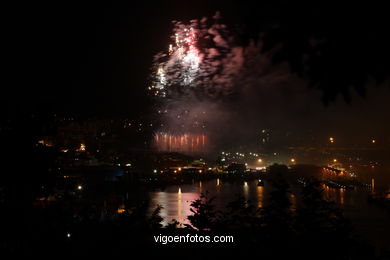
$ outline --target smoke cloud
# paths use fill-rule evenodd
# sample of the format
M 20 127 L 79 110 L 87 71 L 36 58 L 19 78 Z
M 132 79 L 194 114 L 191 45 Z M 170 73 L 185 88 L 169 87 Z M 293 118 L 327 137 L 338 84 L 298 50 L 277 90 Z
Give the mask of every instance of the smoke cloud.
M 322 136 L 334 135 L 338 130 L 337 125 L 347 120 L 355 125 L 360 121 L 373 123 L 374 117 L 360 118 L 356 120 L 359 107 L 350 107 L 342 102 L 336 102 L 333 108 L 325 108 L 321 102 L 321 94 L 316 90 L 307 88 L 307 83 L 291 72 L 287 63 L 273 64 L 272 59 L 272 50 L 266 53 L 262 52 L 262 41 L 252 42 L 247 46 L 241 46 L 225 25 L 221 23 L 220 14 L 209 19 L 192 20 L 188 25 L 174 20 L 173 42 L 167 51 L 156 54 L 153 65 L 150 90 L 159 105 L 157 114 L 163 123 L 159 131 L 176 135 L 191 133 L 207 135 L 207 152 L 226 149 L 243 148 L 261 148 L 260 134 L 263 129 L 269 129 L 278 135 L 273 147 L 289 146 L 292 142 L 304 144 Z M 382 111 L 389 111 L 387 102 L 380 102 Z M 381 133 L 371 133 L 368 135 L 376 135 Z M 367 110 L 372 112 L 374 107 Z M 385 91 L 385 96 L 390 94 Z

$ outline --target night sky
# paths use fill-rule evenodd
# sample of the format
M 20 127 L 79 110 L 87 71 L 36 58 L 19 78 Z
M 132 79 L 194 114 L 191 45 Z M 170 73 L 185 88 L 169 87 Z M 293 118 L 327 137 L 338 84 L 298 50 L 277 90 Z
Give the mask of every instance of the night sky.
M 7 55 L 16 69 L 9 95 L 4 99 L 13 107 L 49 106 L 56 110 L 92 115 L 103 113 L 115 113 L 132 114 L 134 109 L 142 110 L 146 101 L 146 86 L 153 55 L 167 46 L 172 27 L 171 21 L 175 19 L 190 19 L 200 16 L 211 14 L 198 4 L 191 6 L 178 1 L 174 3 L 154 3 L 130 2 L 118 5 L 108 4 L 65 3 L 37 4 L 21 7 L 10 7 L 12 17 L 9 22 L 9 47 L 13 50 Z
M 299 84 L 293 83 L 286 89 L 265 92 L 279 100 L 270 102 L 278 108 L 269 112 L 268 125 L 274 127 L 280 124 L 304 124 L 315 125 L 322 114 L 314 115 L 319 111 L 326 111 L 324 116 L 344 114 L 334 120 L 333 125 L 340 125 L 348 119 L 351 127 L 363 124 L 377 125 L 381 133 L 390 127 L 384 118 L 389 117 L 389 93 L 387 77 L 389 72 L 388 28 L 383 6 L 370 5 L 330 5 L 325 2 L 294 4 L 283 1 L 262 2 L 258 3 L 237 1 L 196 1 L 130 2 L 120 4 L 70 3 L 31 4 L 22 6 L 10 6 L 6 11 L 5 35 L 6 46 L 4 50 L 7 63 L 5 93 L 1 98 L 3 107 L 2 112 L 7 116 L 16 114 L 49 112 L 87 116 L 125 116 L 134 117 L 150 112 L 152 102 L 148 97 L 146 89 L 153 57 L 156 53 L 167 48 L 172 28 L 171 20 L 188 21 L 195 18 L 210 17 L 220 10 L 224 21 L 244 47 L 252 39 L 258 40 L 259 33 L 263 33 L 265 50 L 275 47 L 282 43 L 283 48 L 274 58 L 273 62 L 288 62 L 291 74 L 302 80 Z M 307 43 L 314 40 L 325 42 L 326 46 L 321 53 L 320 58 L 309 65 L 302 63 L 302 56 L 307 54 Z M 286 104 L 279 96 L 293 98 L 289 108 L 280 109 L 277 103 Z M 295 118 L 283 112 L 288 110 L 300 114 Z M 251 118 L 253 113 L 248 113 L 244 118 Z M 257 110 L 249 106 L 246 110 Z M 367 18 L 374 13 L 375 18 Z

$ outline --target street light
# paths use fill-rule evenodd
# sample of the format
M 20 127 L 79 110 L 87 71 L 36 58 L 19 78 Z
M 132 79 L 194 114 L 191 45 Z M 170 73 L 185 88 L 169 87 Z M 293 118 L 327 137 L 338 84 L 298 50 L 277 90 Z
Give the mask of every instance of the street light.
M 295 163 L 295 159 L 293 158 L 292 157 L 290 161 L 292 162 L 290 163 Z

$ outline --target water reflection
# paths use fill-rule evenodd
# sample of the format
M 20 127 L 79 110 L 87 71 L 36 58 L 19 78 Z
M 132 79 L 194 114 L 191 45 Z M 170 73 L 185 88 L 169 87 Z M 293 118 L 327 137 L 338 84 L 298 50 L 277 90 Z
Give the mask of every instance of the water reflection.
M 215 196 L 214 204 L 217 210 L 225 210 L 225 206 L 230 202 L 237 199 L 237 195 L 243 196 L 247 199 L 252 201 L 255 206 L 262 208 L 267 205 L 267 199 L 269 198 L 270 188 L 266 181 L 263 186 L 259 185 L 259 181 L 255 180 L 246 182 L 238 182 L 234 183 L 228 182 L 223 182 L 217 179 L 205 182 L 195 182 L 192 184 L 176 186 L 169 186 L 163 191 L 155 191 L 150 193 L 151 204 L 149 210 L 150 215 L 158 204 L 164 207 L 161 211 L 161 215 L 164 219 L 162 224 L 167 225 L 173 218 L 181 223 L 188 224 L 187 216 L 192 214 L 190 205 L 192 201 L 199 199 L 201 193 L 208 191 L 208 196 L 211 197 Z M 390 226 L 388 223 L 389 213 L 367 202 L 367 194 L 371 191 L 363 191 L 333 188 L 325 185 L 322 185 L 324 199 L 331 201 L 335 201 L 343 210 L 345 216 L 353 221 L 361 234 L 369 234 L 368 239 L 374 239 L 379 243 L 383 244 L 390 231 Z M 292 187 L 292 193 L 289 197 L 292 204 L 291 210 L 296 210 L 297 204 L 299 197 L 300 187 L 296 188 Z
M 179 187 L 177 195 L 178 203 L 178 211 L 177 215 L 180 220 L 182 217 L 182 195 L 181 188 Z
M 257 207 L 259 208 L 263 208 L 264 196 L 264 187 L 262 186 L 257 186 L 256 190 L 257 194 Z
M 346 194 L 345 189 L 341 188 L 336 188 L 330 187 L 324 184 L 322 185 L 323 191 L 323 195 L 324 199 L 330 201 L 334 201 L 342 206 L 345 204 Z M 351 202 L 353 202 L 353 199 L 351 199 Z
M 295 212 L 297 205 L 297 200 L 296 196 L 292 193 L 289 194 L 289 199 L 291 204 L 290 209 L 293 212 Z
M 186 218 L 190 213 L 190 205 L 192 201 L 199 198 L 199 192 L 182 192 L 180 186 L 176 192 L 169 191 L 165 191 L 153 192 L 151 197 L 151 201 L 150 212 L 152 212 L 159 204 L 163 207 L 160 212 L 161 216 L 164 220 L 162 224 L 165 225 L 169 223 L 172 219 L 176 219 L 178 221 L 182 223 L 188 223 Z
M 244 196 L 247 200 L 251 200 L 255 206 L 260 207 L 264 206 L 265 191 L 267 188 L 258 185 L 258 181 L 247 181 L 243 183 L 224 183 L 219 179 L 210 181 L 206 182 L 199 181 L 192 184 L 168 187 L 163 191 L 156 191 L 150 193 L 151 204 L 149 210 L 150 214 L 159 205 L 163 206 L 161 211 L 161 215 L 164 219 L 163 224 L 165 225 L 173 219 L 175 219 L 182 223 L 188 223 L 187 216 L 192 214 L 190 205 L 192 201 L 199 199 L 201 193 L 208 192 L 208 198 L 215 197 L 214 203 L 217 209 L 223 211 L 228 203 L 238 198 L 238 196 Z
M 249 191 L 248 182 L 245 181 L 244 183 L 243 190 L 243 194 L 246 200 L 247 198 L 248 200 Z
M 177 186 L 171 186 L 163 191 L 150 192 L 151 203 L 149 211 L 150 213 L 159 205 L 164 206 L 161 211 L 161 215 L 164 219 L 164 225 L 174 219 L 182 223 L 188 223 L 187 216 L 192 214 L 190 210 L 190 206 L 191 202 L 199 198 L 202 193 L 208 193 L 208 198 L 215 197 L 214 202 L 217 209 L 224 211 L 226 205 L 230 202 L 235 200 L 240 196 L 244 196 L 245 199 L 250 200 L 259 208 L 264 208 L 269 192 L 267 182 L 262 187 L 257 180 L 233 183 L 228 182 L 224 183 L 219 179 L 215 179 L 207 182 L 194 182 L 194 184 L 189 184 Z M 324 199 L 335 202 L 342 207 L 353 205 L 357 205 L 359 201 L 356 196 L 358 192 L 352 190 L 348 190 L 330 187 L 326 185 L 322 185 Z M 294 191 L 289 196 L 291 204 L 291 210 L 295 212 L 297 205 L 297 196 L 299 190 Z
M 340 197 L 339 202 L 342 206 L 344 204 L 345 194 L 345 189 L 341 188 L 340 190 L 339 188 L 339 199 Z

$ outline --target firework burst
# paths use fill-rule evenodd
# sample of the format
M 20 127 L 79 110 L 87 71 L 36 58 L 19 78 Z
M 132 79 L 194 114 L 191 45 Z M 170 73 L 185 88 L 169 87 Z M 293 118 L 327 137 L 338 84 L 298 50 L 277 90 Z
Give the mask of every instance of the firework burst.
M 166 97 L 171 87 L 178 86 L 191 86 L 197 77 L 201 60 L 201 56 L 196 44 L 196 33 L 193 27 L 188 27 L 182 28 L 182 26 L 178 26 L 175 30 L 174 38 L 175 44 L 170 44 L 167 53 L 161 53 L 156 56 L 154 68 L 155 67 L 156 72 L 154 78 L 154 84 L 148 89 L 152 90 L 155 96 Z
M 154 142 L 159 151 L 177 151 L 191 153 L 209 149 L 213 144 L 209 140 L 217 140 L 220 133 L 220 125 L 225 124 L 229 116 L 235 113 L 226 113 L 231 108 L 224 106 L 224 100 L 230 102 L 235 94 L 245 91 L 244 86 L 256 85 L 249 81 L 254 80 L 252 70 L 264 61 L 259 55 L 259 45 L 253 44 L 245 48 L 239 45 L 228 31 L 226 26 L 220 23 L 220 19 L 215 17 L 211 19 L 192 20 L 189 24 L 173 21 L 174 27 L 171 42 L 164 51 L 155 55 L 151 74 L 149 90 L 157 102 L 156 111 L 161 111 L 155 114 L 163 124 L 156 131 Z M 191 139 L 190 145 L 182 142 L 184 135 Z M 199 145 L 197 141 L 207 139 L 207 145 Z M 163 139 L 166 134 L 168 139 Z M 193 136 L 195 141 L 192 146 Z M 195 136 L 202 136 L 200 139 Z
M 172 42 L 168 47 L 166 52 L 159 53 L 155 56 L 152 70 L 151 85 L 149 88 L 153 96 L 171 99 L 176 99 L 194 92 L 199 95 L 204 97 L 208 97 L 224 95 L 231 93 L 234 79 L 237 74 L 240 70 L 243 62 L 242 57 L 242 47 L 235 46 L 233 39 L 228 33 L 225 25 L 221 24 L 216 20 L 209 20 L 205 18 L 200 20 L 193 20 L 188 24 L 184 24 L 180 22 L 174 22 L 173 34 L 171 37 Z

